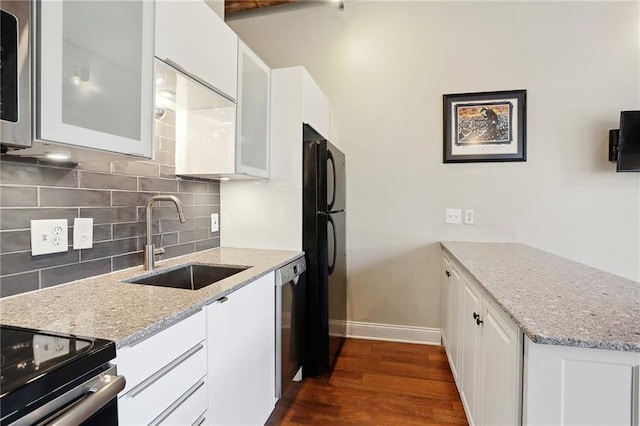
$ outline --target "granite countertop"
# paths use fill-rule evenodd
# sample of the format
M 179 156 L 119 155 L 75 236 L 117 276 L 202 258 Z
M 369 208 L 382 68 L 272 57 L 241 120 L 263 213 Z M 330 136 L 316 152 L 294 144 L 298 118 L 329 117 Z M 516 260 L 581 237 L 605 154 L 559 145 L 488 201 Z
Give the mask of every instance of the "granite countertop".
M 461 265 L 467 275 L 472 276 L 528 337 L 535 343 L 640 352 L 640 283 L 633 281 L 521 244 L 505 243 L 441 242 L 442 249 Z
M 191 263 L 242 266 L 251 267 L 221 281 L 198 290 L 187 290 L 125 283 L 121 281 L 150 272 L 140 266 L 16 296 L 0 299 L 0 324 L 12 325 L 113 340 L 118 348 L 125 347 L 198 311 L 204 306 L 303 255 L 303 252 L 229 248 L 218 248 L 157 262 L 155 272 L 182 264 Z

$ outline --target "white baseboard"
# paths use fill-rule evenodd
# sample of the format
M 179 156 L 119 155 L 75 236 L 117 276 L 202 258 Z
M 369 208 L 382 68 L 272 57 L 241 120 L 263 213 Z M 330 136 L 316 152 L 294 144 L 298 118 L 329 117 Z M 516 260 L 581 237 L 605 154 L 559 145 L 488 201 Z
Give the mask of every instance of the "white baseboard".
M 379 340 L 412 343 L 435 345 L 441 345 L 441 330 L 437 328 L 398 325 L 348 321 L 346 325 L 347 327 L 347 337 L 351 338 Z

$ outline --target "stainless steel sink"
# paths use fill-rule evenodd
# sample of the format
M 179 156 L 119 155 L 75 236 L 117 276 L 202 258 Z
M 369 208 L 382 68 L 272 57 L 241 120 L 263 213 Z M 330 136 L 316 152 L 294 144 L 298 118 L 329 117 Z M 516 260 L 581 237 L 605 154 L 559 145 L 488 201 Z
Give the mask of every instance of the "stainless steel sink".
M 178 268 L 145 275 L 123 281 L 129 283 L 193 290 L 197 290 L 222 280 L 249 268 L 244 266 L 224 266 L 193 264 L 189 264 Z

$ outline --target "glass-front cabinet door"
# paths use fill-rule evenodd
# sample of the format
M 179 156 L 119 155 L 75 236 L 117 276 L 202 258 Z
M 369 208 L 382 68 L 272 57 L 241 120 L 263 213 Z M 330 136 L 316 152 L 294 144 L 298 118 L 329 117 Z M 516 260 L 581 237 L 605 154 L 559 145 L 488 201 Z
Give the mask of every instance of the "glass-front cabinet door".
M 269 177 L 269 138 L 270 68 L 252 51 L 240 39 L 238 58 L 239 62 L 237 129 L 237 166 L 238 172 L 246 175 L 267 178 Z
M 153 123 L 153 48 L 154 2 L 146 0 L 82 0 L 37 1 L 38 30 L 37 35 L 37 115 L 36 138 L 73 146 L 149 158 L 153 155 L 152 127 Z

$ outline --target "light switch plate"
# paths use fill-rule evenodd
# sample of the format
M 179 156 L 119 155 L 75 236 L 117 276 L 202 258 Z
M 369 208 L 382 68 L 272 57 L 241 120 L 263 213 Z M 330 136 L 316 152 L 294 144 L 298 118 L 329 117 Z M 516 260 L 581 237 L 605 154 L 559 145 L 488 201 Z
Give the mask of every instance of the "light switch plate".
M 30 224 L 31 232 L 31 252 L 32 256 L 68 251 L 68 223 L 67 219 L 56 219 L 54 220 L 31 220 Z
M 73 241 L 73 250 L 81 249 L 85 249 L 92 248 L 93 244 L 93 218 L 74 218 Z
M 212 214 L 211 215 L 211 232 L 218 232 L 219 230 L 219 215 L 216 213 Z
M 456 224 L 461 224 L 462 222 L 462 209 L 447 208 L 445 211 L 445 223 Z

